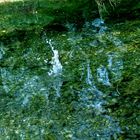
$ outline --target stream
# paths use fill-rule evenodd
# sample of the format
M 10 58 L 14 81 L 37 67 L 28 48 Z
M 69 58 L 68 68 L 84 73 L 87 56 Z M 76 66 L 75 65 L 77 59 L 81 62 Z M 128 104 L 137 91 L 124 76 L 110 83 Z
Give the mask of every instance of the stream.
M 2 86 L 1 91 L 6 95 L 11 96 L 12 100 L 7 103 L 8 113 L 11 114 L 11 119 L 9 119 L 9 125 L 0 124 L 0 132 L 3 137 L 6 137 L 6 140 L 12 140 L 11 136 L 21 140 L 31 139 L 38 140 L 42 140 L 46 139 L 53 140 L 108 140 L 112 139 L 117 140 L 119 136 L 122 132 L 121 127 L 119 124 L 119 120 L 111 115 L 109 110 L 105 106 L 109 104 L 109 101 L 119 96 L 119 91 L 113 88 L 113 84 L 122 78 L 123 62 L 123 54 L 127 51 L 122 41 L 114 35 L 110 29 L 106 25 L 102 19 L 98 18 L 90 22 L 86 22 L 81 32 L 76 32 L 73 28 L 67 33 L 58 34 L 51 38 L 45 34 L 43 37 L 42 42 L 45 46 L 37 48 L 39 45 L 33 42 L 35 47 L 28 47 L 27 50 L 16 55 L 16 50 L 8 57 L 9 50 L 2 44 L 0 50 L 0 60 L 6 58 L 6 62 L 11 65 L 8 67 L 3 67 L 0 72 L 1 76 Z M 26 60 L 28 65 L 21 65 L 17 68 L 13 67 L 19 62 L 14 60 L 16 56 L 21 60 Z

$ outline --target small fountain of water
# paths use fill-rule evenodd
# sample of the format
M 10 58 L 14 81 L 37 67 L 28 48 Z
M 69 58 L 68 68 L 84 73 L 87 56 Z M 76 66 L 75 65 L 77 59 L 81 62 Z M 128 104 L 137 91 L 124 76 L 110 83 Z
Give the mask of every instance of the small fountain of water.
M 54 56 L 52 58 L 51 63 L 53 67 L 52 70 L 51 69 L 49 73 L 48 71 L 48 75 L 50 75 L 50 76 L 54 74 L 54 76 L 57 76 L 62 74 L 62 66 L 60 62 L 59 57 L 58 50 L 55 50 L 52 44 L 52 41 L 50 40 L 46 40 L 46 43 L 48 43 L 52 50 Z
M 59 59 L 59 57 L 58 50 L 55 50 L 52 44 L 52 40 L 47 40 L 46 38 L 46 43 L 50 46 L 54 56 L 53 56 L 51 61 L 52 67 L 52 68 L 48 74 L 49 76 L 53 76 L 54 77 L 53 86 L 56 92 L 57 97 L 60 97 L 60 92 L 62 84 L 63 83 L 61 78 L 62 72 L 62 65 Z

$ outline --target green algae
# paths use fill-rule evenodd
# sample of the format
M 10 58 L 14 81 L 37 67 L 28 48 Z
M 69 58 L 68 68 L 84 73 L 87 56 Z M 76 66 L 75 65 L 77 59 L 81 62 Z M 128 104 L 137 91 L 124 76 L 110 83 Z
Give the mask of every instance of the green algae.
M 54 46 L 59 52 L 59 58 L 63 68 L 63 73 L 60 78 L 62 78 L 63 82 L 61 89 L 61 98 L 56 99 L 56 92 L 53 86 L 54 77 L 49 77 L 48 73 L 52 67 L 51 60 L 53 55 L 49 45 L 45 44 L 46 37 L 40 35 L 45 22 L 51 21 L 53 18 L 46 18 L 47 21 L 43 20 L 43 24 L 36 23 L 33 27 L 30 23 L 23 25 L 10 20 L 10 15 L 8 20 L 3 21 L 3 29 L 0 35 L 1 36 L 0 65 L 1 69 L 0 86 L 0 139 L 4 140 L 17 139 L 29 139 L 42 140 L 40 139 L 55 140 L 72 139 L 73 134 L 79 129 L 82 124 L 83 127 L 82 132 L 78 131 L 75 136 L 81 139 L 98 139 L 117 139 L 121 140 L 130 139 L 139 139 L 140 131 L 140 110 L 140 99 L 139 95 L 140 73 L 140 58 L 140 44 L 139 40 L 140 36 L 140 21 L 136 20 L 110 24 L 109 30 L 103 35 L 99 35 L 90 31 L 91 30 L 86 28 L 87 32 L 82 31 L 65 33 L 57 33 L 50 35 Z M 102 98 L 106 101 L 104 107 L 106 111 L 98 115 L 98 109 L 85 108 L 85 104 L 80 102 L 81 91 L 83 94 L 88 93 L 83 89 L 90 89 L 90 86 L 86 84 L 87 71 L 87 64 L 90 64 L 90 69 L 97 87 L 99 89 L 104 93 Z M 105 66 L 107 68 L 111 85 L 107 87 L 98 81 L 97 74 L 97 68 Z M 123 68 L 119 67 L 116 71 L 121 71 L 121 75 L 117 75 L 110 70 L 109 71 L 108 56 L 106 55 L 114 55 L 114 64 L 121 59 L 123 62 Z M 114 127 L 118 127 L 115 122 L 103 117 L 108 115 L 114 118 L 121 130 L 115 133 L 113 130 L 117 131 Z M 116 39 L 122 40 L 123 44 L 121 47 L 116 47 L 112 41 L 116 41 Z M 110 132 L 112 133 L 112 137 L 106 136 L 103 132 L 109 127 L 111 128 Z M 89 90 L 87 98 L 96 100 L 96 97 Z M 88 133 L 94 130 L 95 133 L 99 134 L 99 137 Z M 36 20 L 35 16 L 34 19 L 30 19 L 31 23 Z
M 104 92 L 104 97 L 108 102 L 105 106 L 106 110 L 109 110 L 105 113 L 109 114 L 117 119 L 122 130 L 121 134 L 118 136 L 114 136 L 114 139 L 137 139 L 139 135 L 139 85 L 140 81 L 139 76 L 139 57 L 140 53 L 139 46 L 139 21 L 128 21 L 120 25 L 116 24 L 111 27 L 112 34 L 124 41 L 123 42 L 123 48 L 114 48 L 112 42 L 111 44 L 106 36 L 108 33 L 103 36 L 99 42 L 98 46 L 88 46 L 92 39 L 97 39 L 96 36 L 84 38 L 86 39 L 81 39 L 79 35 L 81 33 L 75 33 L 76 39 L 69 41 L 67 34 L 57 35 L 51 38 L 56 42 L 54 47 L 60 51 L 60 60 L 64 68 L 63 77 L 64 82 L 61 91 L 63 96 L 58 100 L 54 99 L 55 93 L 54 89 L 51 89 L 51 79 L 47 77 L 47 73 L 51 67 L 49 63 L 44 62 L 44 60 L 51 61 L 52 54 L 50 50 L 43 41 L 40 36 L 40 34 L 34 34 L 22 40 L 17 39 L 8 43 L 3 40 L 3 48 L 5 48 L 5 54 L 1 60 L 1 103 L 0 123 L 1 125 L 1 139 L 22 139 L 40 139 L 71 139 L 72 131 L 67 131 L 63 132 L 63 128 L 66 126 L 73 127 L 73 128 L 79 125 L 73 117 L 76 113 L 80 113 L 80 111 L 76 111 L 75 105 L 79 99 L 78 95 L 81 88 L 86 87 L 84 80 L 86 77 L 86 73 L 84 72 L 81 78 L 81 74 L 83 71 L 83 65 L 85 68 L 87 59 L 90 60 L 95 60 L 90 62 L 92 65 L 91 70 L 95 78 L 96 76 L 96 68 L 100 66 L 101 64 L 106 66 L 107 56 L 102 54 L 107 54 L 115 51 L 123 60 L 124 66 L 123 71 L 123 75 L 116 81 L 113 80 L 112 74 L 109 74 L 113 86 L 108 88 L 99 83 L 97 83 L 98 88 Z M 18 95 L 16 92 L 20 91 L 26 81 L 30 79 L 33 75 L 38 75 L 42 80 L 40 87 L 46 85 L 50 84 L 48 100 L 46 100 L 46 95 L 41 91 L 33 89 L 33 94 L 29 97 L 29 101 L 26 106 L 22 106 L 22 101 L 25 95 Z M 102 117 L 96 117 L 92 120 L 89 115 L 89 122 L 94 124 L 93 128 L 101 131 L 100 122 L 101 121 L 105 123 Z M 2 68 L 12 73 L 8 76 L 16 75 L 18 79 L 9 79 L 11 77 L 4 77 L 10 80 L 4 80 Z M 11 88 L 7 94 L 4 88 L 4 81 L 6 81 L 9 88 Z M 88 110 L 84 110 L 85 114 L 90 114 Z M 86 136 L 89 130 L 88 129 L 84 132 Z M 107 46 L 103 46 L 104 42 L 107 42 Z M 28 88 L 27 92 L 32 92 Z M 20 94 L 24 92 L 22 89 Z M 81 134 L 76 134 L 80 136 L 81 138 Z M 19 73 L 23 73 L 20 76 Z M 34 84 L 38 81 L 40 83 L 38 79 Z

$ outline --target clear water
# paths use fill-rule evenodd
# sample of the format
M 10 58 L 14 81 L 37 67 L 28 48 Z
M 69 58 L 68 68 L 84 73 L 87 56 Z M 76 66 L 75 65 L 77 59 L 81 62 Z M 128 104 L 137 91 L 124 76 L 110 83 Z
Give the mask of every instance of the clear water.
M 51 40 L 47 40 L 46 38 L 46 43 L 48 44 L 51 49 L 53 53 L 53 56 L 51 61 L 52 67 L 52 68 L 48 73 L 48 75 L 54 77 L 53 80 L 53 86 L 56 91 L 57 98 L 58 97 L 60 97 L 60 92 L 62 84 L 63 83 L 61 78 L 62 72 L 62 65 L 59 59 L 59 57 L 58 50 L 55 50 L 52 44 L 52 41 Z
M 4 54 L 5 54 L 5 52 L 2 42 L 0 45 L 0 61 L 2 59 Z
M 14 135 L 19 139 L 25 139 L 28 137 L 31 139 L 44 140 L 45 135 L 54 137 L 51 139 L 63 140 L 67 139 L 76 140 L 106 140 L 117 139 L 121 131 L 118 120 L 110 115 L 109 111 L 104 107 L 108 102 L 108 94 L 103 91 L 101 87 L 105 87 L 109 93 L 112 86 L 112 82 L 118 81 L 122 77 L 123 63 L 122 57 L 124 52 L 120 53 L 116 48 L 120 49 L 123 47 L 123 43 L 111 33 L 108 33 L 107 28 L 103 20 L 99 19 L 95 19 L 94 21 L 88 23 L 83 27 L 83 31 L 79 33 L 73 32 L 73 30 L 67 34 L 54 37 L 50 39 L 46 37 L 44 42 L 45 47 L 42 54 L 38 54 L 35 47 L 22 56 L 25 58 L 32 58 L 36 64 L 43 64 L 43 65 L 34 70 L 21 67 L 17 69 L 13 69 L 12 66 L 5 68 L 1 68 L 2 89 L 4 94 L 10 94 L 14 96 L 13 107 L 15 103 L 20 109 L 31 110 L 35 108 L 32 114 L 19 118 L 21 122 L 15 129 L 12 124 L 10 128 L 1 126 L 4 135 Z M 34 106 L 37 104 L 33 99 L 38 99 L 38 95 L 41 99 L 38 104 L 45 104 L 38 110 Z M 6 53 L 1 47 L 0 52 L 0 59 L 2 59 Z M 108 49 L 108 40 L 113 44 L 113 49 Z M 10 56 L 7 61 L 13 62 L 14 56 Z M 32 122 L 39 119 L 40 123 L 33 124 Z M 16 122 L 16 118 L 14 118 L 13 122 Z M 8 136 L 7 139 L 11 139 Z
M 97 71 L 97 77 L 99 83 L 100 81 L 103 85 L 110 86 L 111 86 L 111 84 L 109 80 L 107 69 L 103 66 L 102 66 L 98 68 Z

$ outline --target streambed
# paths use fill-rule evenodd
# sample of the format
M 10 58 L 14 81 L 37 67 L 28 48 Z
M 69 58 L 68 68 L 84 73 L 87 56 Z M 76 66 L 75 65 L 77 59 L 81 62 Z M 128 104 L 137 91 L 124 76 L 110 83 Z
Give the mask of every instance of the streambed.
M 128 94 L 124 95 L 125 90 L 121 86 L 126 82 L 124 76 L 129 77 L 129 74 L 133 73 L 128 65 L 137 62 L 136 69 L 138 69 L 139 61 L 138 57 L 132 62 L 129 63 L 131 56 L 126 56 L 131 53 L 139 56 L 139 47 L 137 46 L 138 51 L 134 53 L 128 42 L 123 37 L 119 31 L 113 30 L 104 23 L 104 21 L 99 18 L 94 20 L 91 22 L 85 23 L 81 31 L 77 32 L 72 29 L 66 33 L 56 34 L 49 36 L 46 32 L 42 36 L 34 35 L 28 40 L 14 40 L 9 43 L 1 42 L 0 56 L 1 64 L 1 85 L 0 90 L 1 94 L 0 121 L 0 138 L 9 140 L 14 139 L 20 139 L 25 140 L 27 139 L 42 140 L 46 139 L 51 140 L 91 140 L 96 139 L 98 140 L 125 139 L 126 130 L 130 130 L 130 126 L 123 120 L 122 116 L 126 119 L 122 114 L 121 118 L 118 114 L 123 112 L 121 107 L 123 98 Z M 138 103 L 138 98 L 135 98 L 135 103 Z M 139 78 L 135 81 L 139 83 Z M 136 32 L 140 31 L 137 27 Z M 137 90 L 134 94 L 137 96 Z M 138 133 L 139 129 L 134 133 Z M 139 118 L 138 114 L 136 118 Z

